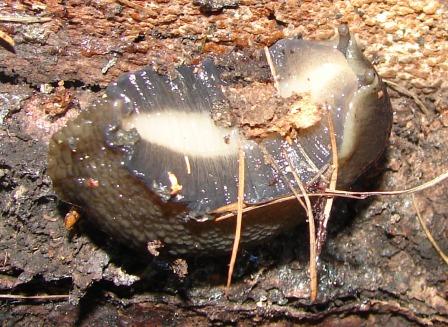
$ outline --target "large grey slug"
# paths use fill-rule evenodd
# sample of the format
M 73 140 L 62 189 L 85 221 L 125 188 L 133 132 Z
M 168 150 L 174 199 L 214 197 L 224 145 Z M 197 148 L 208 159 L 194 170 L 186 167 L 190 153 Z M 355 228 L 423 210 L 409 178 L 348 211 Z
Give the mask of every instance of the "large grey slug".
M 242 125 L 229 120 L 222 123 L 215 117 L 233 110 L 229 98 L 235 97 L 231 85 L 223 81 L 217 66 L 210 59 L 197 67 L 178 67 L 174 76 L 161 75 L 149 68 L 124 75 L 107 87 L 105 96 L 94 103 L 52 137 L 49 147 L 49 172 L 56 192 L 63 200 L 76 205 L 100 228 L 118 240 L 144 250 L 148 242 L 157 241 L 164 245 L 163 251 L 173 254 L 222 252 L 231 250 L 235 229 L 235 219 L 216 219 L 221 214 L 233 210 L 237 199 L 239 148 L 245 152 L 244 201 L 246 207 L 255 207 L 243 215 L 242 244 L 257 243 L 301 223 L 302 210 L 296 201 L 273 201 L 291 196 L 291 187 L 298 187 L 290 170 L 294 168 L 304 185 L 310 185 L 331 162 L 330 138 L 326 115 L 330 115 L 334 125 L 339 164 L 338 187 L 347 187 L 379 157 L 387 144 L 392 122 L 392 111 L 385 86 L 371 64 L 363 55 L 346 26 L 340 26 L 338 40 L 321 42 L 298 39 L 282 39 L 269 48 L 273 78 L 271 84 L 276 86 L 276 96 L 284 99 L 287 107 L 295 99 L 307 98 L 320 115 L 308 125 L 298 129 L 293 137 L 274 131 L 262 137 L 252 138 L 242 131 Z M 303 110 L 299 100 L 294 112 Z

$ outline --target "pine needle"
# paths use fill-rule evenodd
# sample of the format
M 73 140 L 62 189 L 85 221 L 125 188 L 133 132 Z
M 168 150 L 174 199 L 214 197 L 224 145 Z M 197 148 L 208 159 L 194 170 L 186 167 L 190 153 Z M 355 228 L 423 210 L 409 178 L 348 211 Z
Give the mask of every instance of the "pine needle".
M 414 194 L 411 194 L 414 208 L 416 212 L 418 220 L 424 232 L 425 232 L 426 236 L 439 255 L 445 262 L 448 266 L 448 256 L 444 253 L 435 240 L 426 225 L 424 221 L 418 208 Z
M 310 199 L 306 190 L 300 178 L 296 172 L 296 168 L 291 161 L 287 155 L 287 154 L 283 149 L 283 154 L 291 168 L 291 172 L 303 195 L 306 205 L 306 212 L 308 219 L 309 232 L 310 254 L 309 264 L 310 278 L 310 298 L 313 303 L 317 297 L 317 288 L 318 284 L 317 275 L 317 261 L 316 240 L 316 236 L 314 218 L 313 212 Z M 290 188 L 300 202 L 300 198 L 294 188 Z
M 239 152 L 239 158 L 238 181 L 238 202 L 237 215 L 236 228 L 234 242 L 230 261 L 229 266 L 227 282 L 227 291 L 229 290 L 231 283 L 239 245 L 241 235 L 242 219 L 243 208 L 244 196 L 244 188 L 245 166 L 245 154 L 243 149 L 240 145 Z
M 277 91 L 278 92 L 279 92 L 279 88 L 278 75 L 276 74 L 275 67 L 273 63 L 272 58 L 270 54 L 269 49 L 270 48 L 266 47 L 264 49 L 265 54 L 273 79 L 274 86 Z
M 39 295 L 29 296 L 10 294 L 0 294 L 0 299 L 7 300 L 68 300 L 69 296 L 70 295 Z
M 364 199 L 371 196 L 386 195 L 395 195 L 410 194 L 425 190 L 447 179 L 448 179 L 448 170 L 433 179 L 420 185 L 408 189 L 400 190 L 384 191 L 362 192 L 355 192 L 339 190 L 328 190 L 323 194 L 330 195 L 340 195 L 359 196 L 360 199 Z
M 338 173 L 338 153 L 333 121 L 330 112 L 327 116 L 328 123 L 329 133 L 332 155 L 332 172 L 328 189 L 333 192 L 336 188 Z M 330 197 L 326 199 L 323 215 L 323 220 L 319 227 L 319 242 L 317 252 L 319 256 L 326 238 L 327 231 L 327 227 L 331 212 L 334 200 L 334 197 Z
M 319 172 L 319 170 L 315 164 L 312 160 L 308 155 L 306 151 L 305 151 L 300 143 L 296 143 L 297 147 L 305 159 L 305 160 L 311 169 L 315 172 Z
M 317 297 L 317 268 L 316 245 L 314 218 L 310 199 L 302 182 L 296 172 L 296 168 L 291 161 L 285 150 L 283 149 L 282 153 L 287 161 L 296 182 L 297 183 L 302 194 L 299 194 L 284 173 L 264 146 L 260 145 L 260 148 L 271 166 L 280 174 L 300 204 L 304 209 L 308 217 L 310 240 L 310 299 L 314 302 Z M 301 198 L 304 197 L 305 204 Z
M 384 191 L 362 192 L 356 192 L 340 190 L 331 190 L 327 189 L 325 192 L 321 192 L 311 193 L 307 195 L 310 197 L 323 197 L 330 196 L 346 198 L 359 199 L 365 199 L 372 196 L 395 195 L 410 194 L 422 191 L 429 188 L 434 186 L 448 179 L 448 171 L 438 176 L 431 180 L 420 185 L 408 189 L 400 190 Z M 276 199 L 269 202 L 244 208 L 243 213 L 247 212 L 268 206 L 274 204 L 290 201 L 296 198 L 294 195 Z M 218 216 L 215 221 L 219 221 L 231 218 L 235 216 L 231 211 L 230 213 Z M 304 197 L 301 194 L 300 197 Z
M 423 102 L 419 98 L 416 94 L 403 87 L 396 83 L 392 81 L 383 79 L 383 80 L 388 86 L 401 94 L 411 97 L 420 109 L 425 115 L 431 115 L 431 112 Z
M 293 193 L 295 197 L 298 201 L 305 211 L 307 211 L 307 207 L 305 203 L 303 202 L 301 198 L 302 196 L 296 192 L 296 191 L 291 183 L 283 171 L 278 165 L 270 154 L 262 144 L 260 144 L 260 148 L 268 161 L 269 164 L 281 175 L 283 180 L 288 186 Z M 285 154 L 284 156 L 289 160 L 289 157 Z
M 4 15 L 0 15 L 0 22 L 15 23 L 29 24 L 40 23 L 48 22 L 52 20 L 53 19 L 49 17 L 45 17 L 25 16 L 20 16 Z

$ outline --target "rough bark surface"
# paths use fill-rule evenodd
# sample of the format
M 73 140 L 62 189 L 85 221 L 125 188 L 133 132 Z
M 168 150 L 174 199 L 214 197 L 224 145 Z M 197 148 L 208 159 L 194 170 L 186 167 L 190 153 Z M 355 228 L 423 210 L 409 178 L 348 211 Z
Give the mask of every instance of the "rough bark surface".
M 447 266 L 434 250 L 419 225 L 410 195 L 378 197 L 363 201 L 339 202 L 333 213 L 330 236 L 319 262 L 319 294 L 316 303 L 309 302 L 308 239 L 304 225 L 264 246 L 240 252 L 234 284 L 226 296 L 224 286 L 229 258 L 187 258 L 188 275 L 182 278 L 177 275 L 171 261 L 136 255 L 107 236 L 94 230 L 85 218 L 69 233 L 65 228 L 63 219 L 70 207 L 57 200 L 46 172 L 47 145 L 50 135 L 102 93 L 107 84 L 121 74 L 149 64 L 160 69 L 183 63 L 198 62 L 208 55 L 220 56 L 222 65 L 237 79 L 265 74 L 246 53 L 248 49 L 270 45 L 281 37 L 299 35 L 312 40 L 332 37 L 339 22 L 346 22 L 366 45 L 366 54 L 376 65 L 380 74 L 419 96 L 428 110 L 424 114 L 412 98 L 390 89 L 395 116 L 390 145 L 380 165 L 356 187 L 361 190 L 398 190 L 421 184 L 448 170 L 448 122 L 447 5 L 445 1 L 260 1 L 119 1 L 107 0 L 85 1 L 4 1 L 0 3 L 0 30 L 15 39 L 15 53 L 0 46 L 0 320 L 2 326 L 29 325 L 170 325 L 222 324 L 283 326 L 293 323 L 333 325 L 446 325 L 448 321 L 448 301 Z M 444 251 L 448 251 L 448 186 L 446 182 L 416 194 L 416 202 L 435 239 Z M 50 18 L 37 23 L 9 22 L 11 17 Z

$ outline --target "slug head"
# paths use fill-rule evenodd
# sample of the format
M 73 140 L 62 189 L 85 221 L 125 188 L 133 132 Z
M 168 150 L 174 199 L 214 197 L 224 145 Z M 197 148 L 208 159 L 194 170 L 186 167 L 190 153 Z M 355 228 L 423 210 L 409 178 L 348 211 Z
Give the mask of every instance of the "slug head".
M 279 83 L 279 93 L 286 97 L 294 93 L 309 92 L 316 103 L 323 105 L 327 108 L 333 120 L 338 148 L 339 172 L 338 187 L 347 187 L 360 175 L 383 153 L 390 133 L 392 118 L 392 112 L 386 88 L 372 65 L 364 56 L 346 25 L 341 25 L 338 30 L 340 35 L 337 41 L 317 42 L 301 40 L 282 40 L 278 42 L 270 49 Z M 309 130 L 302 131 L 302 138 L 299 142 L 307 152 L 313 153 L 329 146 L 328 126 L 324 118 L 320 123 Z M 328 153 L 324 159 L 327 163 L 331 160 Z

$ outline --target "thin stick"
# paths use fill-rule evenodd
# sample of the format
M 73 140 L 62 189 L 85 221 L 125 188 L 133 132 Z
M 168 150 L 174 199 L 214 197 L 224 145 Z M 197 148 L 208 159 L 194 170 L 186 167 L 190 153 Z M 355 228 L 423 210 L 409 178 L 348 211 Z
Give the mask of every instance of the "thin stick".
M 411 92 L 398 84 L 392 81 L 383 79 L 384 82 L 390 87 L 396 91 L 402 94 L 412 98 L 414 101 L 425 115 L 431 115 L 430 111 L 427 107 L 419 98 L 415 93 Z
M 418 208 L 414 194 L 411 194 L 414 208 L 417 214 L 417 216 L 418 220 L 428 239 L 436 251 L 445 262 L 448 266 L 448 257 L 438 245 L 436 241 L 434 239 L 431 233 L 427 227 L 424 221 Z
M 274 86 L 278 93 L 279 89 L 278 76 L 276 73 L 275 68 L 273 63 L 272 58 L 270 54 L 268 46 L 264 48 L 266 58 L 272 75 L 273 79 Z
M 237 216 L 235 237 L 230 261 L 229 266 L 227 282 L 227 292 L 231 284 L 232 278 L 238 250 L 241 235 L 242 217 L 243 210 L 244 192 L 245 163 L 245 154 L 243 149 L 240 145 L 239 152 L 239 158 L 238 181 L 238 205 Z
M 316 235 L 315 230 L 314 217 L 310 199 L 302 182 L 300 178 L 296 172 L 296 168 L 283 149 L 283 154 L 287 160 L 289 165 L 290 165 L 292 174 L 300 189 L 304 198 L 306 205 L 306 211 L 308 219 L 309 232 L 310 254 L 309 271 L 310 269 L 310 298 L 313 303 L 317 297 L 317 266 Z M 296 196 L 299 201 L 300 197 L 297 196 L 295 191 L 293 187 L 292 189 L 291 189 Z
M 21 23 L 26 24 L 41 23 L 48 22 L 52 20 L 52 18 L 48 17 L 43 17 L 23 16 L 22 16 L 0 15 L 0 22 L 1 22 Z
M 11 300 L 65 300 L 69 298 L 69 295 L 51 295 L 31 296 L 27 296 L 11 294 L 0 294 L 0 299 Z

